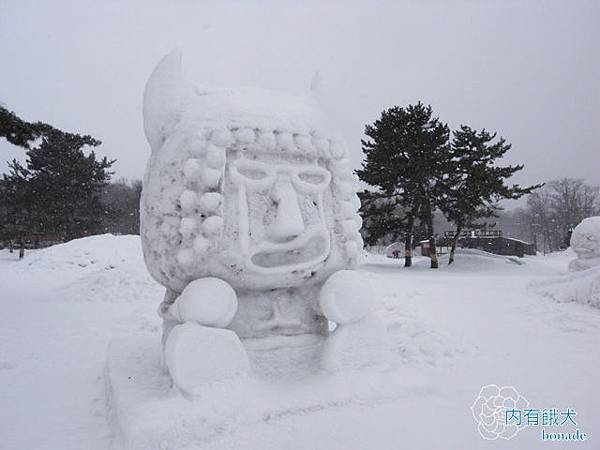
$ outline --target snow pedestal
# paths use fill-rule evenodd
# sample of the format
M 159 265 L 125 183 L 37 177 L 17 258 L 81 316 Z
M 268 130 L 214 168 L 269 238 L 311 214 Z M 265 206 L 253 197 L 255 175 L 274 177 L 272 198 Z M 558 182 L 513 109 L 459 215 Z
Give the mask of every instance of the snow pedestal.
M 404 394 L 406 387 L 399 373 L 383 371 L 376 367 L 332 373 L 320 369 L 327 338 L 311 335 L 243 340 L 252 368 L 252 375 L 202 384 L 192 396 L 182 395 L 180 390 L 174 387 L 171 377 L 162 363 L 158 336 L 131 337 L 113 341 L 109 347 L 107 367 L 107 382 L 109 394 L 109 407 L 116 432 L 113 448 L 131 450 L 200 448 L 225 435 L 265 424 L 272 420 L 316 413 L 328 409 L 336 412 L 356 404 L 379 404 Z

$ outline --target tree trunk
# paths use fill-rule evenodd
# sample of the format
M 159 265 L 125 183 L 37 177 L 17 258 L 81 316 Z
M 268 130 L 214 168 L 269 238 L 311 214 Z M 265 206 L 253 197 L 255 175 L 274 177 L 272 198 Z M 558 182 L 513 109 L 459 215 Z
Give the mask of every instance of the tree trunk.
M 19 255 L 19 259 L 21 259 L 24 257 L 25 251 L 25 243 L 23 239 L 21 238 L 20 242 Z
M 405 262 L 404 267 L 412 267 L 412 254 L 413 238 L 414 216 L 410 215 L 408 219 L 407 227 L 405 237 Z
M 450 265 L 454 262 L 454 258 L 457 242 L 459 238 L 462 228 L 461 226 L 458 226 L 452 240 L 451 250 L 449 256 L 449 260 L 448 264 Z
M 12 253 L 13 253 L 14 249 L 14 243 L 12 239 L 10 239 L 9 242 L 9 252 Z
M 439 264 L 437 254 L 436 242 L 435 240 L 433 226 L 433 214 L 431 209 L 426 216 L 427 224 L 426 223 L 429 243 L 429 255 L 431 263 L 429 268 L 435 269 L 439 268 Z
M 429 254 L 431 261 L 431 263 L 430 268 L 435 269 L 439 268 L 439 264 L 438 260 L 436 243 L 435 238 L 432 233 L 431 235 L 430 233 L 429 242 Z

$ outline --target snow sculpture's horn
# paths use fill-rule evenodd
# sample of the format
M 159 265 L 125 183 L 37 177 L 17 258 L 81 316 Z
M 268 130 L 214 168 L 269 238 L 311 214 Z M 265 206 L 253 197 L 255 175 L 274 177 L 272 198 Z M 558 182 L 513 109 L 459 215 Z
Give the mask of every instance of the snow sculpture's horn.
M 143 100 L 143 114 L 145 135 L 153 151 L 158 149 L 172 132 L 181 118 L 186 100 L 190 91 L 189 87 L 183 78 L 181 68 L 181 53 L 178 49 L 165 56 L 155 68 L 146 85 Z

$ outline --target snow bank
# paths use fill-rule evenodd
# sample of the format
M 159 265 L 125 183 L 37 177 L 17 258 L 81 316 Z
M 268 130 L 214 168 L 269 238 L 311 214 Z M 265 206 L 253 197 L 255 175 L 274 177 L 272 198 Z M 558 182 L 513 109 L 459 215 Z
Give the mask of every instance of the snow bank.
M 498 255 L 477 249 L 462 248 L 455 251 L 455 260 L 452 265 L 448 265 L 449 254 L 439 255 L 440 269 L 446 270 L 476 272 L 480 272 L 504 270 L 510 270 L 522 265 L 526 264 L 526 260 L 522 258 L 508 256 Z M 430 262 L 429 257 L 416 262 L 414 266 L 430 268 Z
M 139 236 L 134 235 L 118 236 L 104 234 L 77 239 L 30 253 L 16 265 L 15 270 L 23 276 L 41 278 L 48 288 L 58 288 L 58 296 L 66 300 L 104 302 L 125 302 L 141 300 L 156 304 L 163 295 L 163 288 L 152 279 L 145 268 Z
M 590 269 L 576 272 L 546 280 L 534 282 L 530 283 L 530 290 L 534 293 L 551 299 L 560 303 L 571 302 L 575 302 L 589 305 L 596 308 L 600 308 L 600 267 L 595 267 Z
M 129 261 L 133 263 L 143 263 L 139 236 L 132 235 L 116 236 L 109 234 L 103 234 L 72 240 L 63 244 L 55 245 L 44 249 L 26 253 L 25 257 L 19 264 L 27 270 L 59 272 L 63 275 L 69 272 L 74 272 L 78 274 L 82 274 L 100 267 L 109 270 Z

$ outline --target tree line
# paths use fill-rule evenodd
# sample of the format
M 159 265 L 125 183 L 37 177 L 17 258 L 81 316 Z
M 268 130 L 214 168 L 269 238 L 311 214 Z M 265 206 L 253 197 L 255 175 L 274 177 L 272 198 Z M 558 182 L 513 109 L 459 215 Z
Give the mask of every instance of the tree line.
M 513 215 L 519 234 L 533 241 L 544 253 L 559 250 L 568 247 L 573 228 L 586 217 L 600 215 L 600 186 L 589 185 L 580 179 L 564 178 L 550 181 L 537 191 L 529 195 L 525 206 L 514 211 Z
M 360 193 L 364 238 L 367 245 L 384 245 L 403 239 L 405 247 L 405 265 L 410 267 L 415 240 L 428 239 L 432 267 L 438 267 L 435 230 L 450 223 L 456 231 L 451 241 L 450 264 L 454 259 L 454 251 L 462 229 L 486 226 L 486 219 L 492 219 L 516 237 L 532 241 L 545 252 L 567 247 L 572 228 L 585 217 L 600 214 L 600 188 L 576 179 L 566 178 L 526 187 L 507 183 L 515 173 L 523 169 L 522 165 L 499 166 L 498 162 L 512 147 L 504 138 L 483 129 L 478 131 L 464 124 L 454 131 L 433 115 L 432 107 L 419 103 L 402 108 L 397 106 L 384 110 L 375 122 L 365 127 L 366 138 L 361 141 L 365 158 L 357 174 L 369 188 Z M 0 104 L 0 137 L 26 150 L 25 164 L 13 160 L 8 165 L 9 171 L 0 178 L 0 245 L 21 247 L 35 245 L 37 241 L 60 242 L 97 233 L 139 234 L 139 201 L 142 185 L 141 181 L 111 180 L 113 174 L 110 170 L 115 161 L 97 157 L 93 150 L 102 143 L 91 136 L 65 132 L 43 122 L 26 122 Z M 503 211 L 499 202 L 505 199 L 517 199 L 527 194 L 526 206 L 512 211 Z
M 508 184 L 508 180 L 517 172 L 523 169 L 523 165 L 499 165 L 498 162 L 512 146 L 505 139 L 483 129 L 478 131 L 465 124 L 451 132 L 447 124 L 434 117 L 432 107 L 420 102 L 403 108 L 397 106 L 384 110 L 375 122 L 365 127 L 366 139 L 362 139 L 362 149 L 365 156 L 361 169 L 357 170 L 357 177 L 371 187 L 360 194 L 362 204 L 360 212 L 363 218 L 363 231 L 366 243 L 372 246 L 382 241 L 392 241 L 403 238 L 405 247 L 405 266 L 411 266 L 415 233 L 420 232 L 429 242 L 431 268 L 438 268 L 438 262 L 434 224 L 434 213 L 439 210 L 455 228 L 449 262 L 452 263 L 457 242 L 462 230 L 468 227 L 477 227 L 480 220 L 496 216 L 502 199 L 517 199 L 542 187 L 542 183 L 524 187 L 517 184 Z
M 26 246 L 35 245 L 41 241 L 60 242 L 101 232 L 124 233 L 139 233 L 139 199 L 141 191 L 141 181 L 127 182 L 123 179 L 110 183 L 113 174 L 110 170 L 115 161 L 106 157 L 98 158 L 93 149 L 101 144 L 99 140 L 87 135 L 65 132 L 45 123 L 25 121 L 4 107 L 0 105 L 0 137 L 26 150 L 25 164 L 15 159 L 8 163 L 8 173 L 3 174 L 0 180 L 0 241 L 11 248 L 19 246 L 21 257 Z

